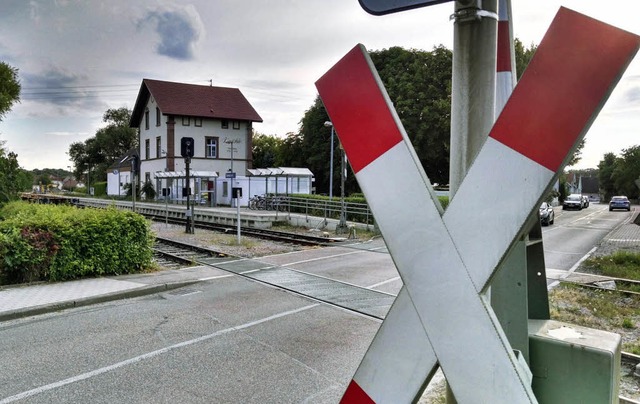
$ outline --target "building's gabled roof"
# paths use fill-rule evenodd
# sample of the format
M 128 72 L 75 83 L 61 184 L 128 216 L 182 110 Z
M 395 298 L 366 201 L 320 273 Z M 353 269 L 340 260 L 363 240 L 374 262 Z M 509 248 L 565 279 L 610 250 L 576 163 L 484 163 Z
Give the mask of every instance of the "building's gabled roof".
M 236 88 L 221 87 L 198 85 L 180 83 L 147 79 L 143 79 L 130 122 L 130 127 L 138 127 L 140 123 L 150 96 L 154 98 L 158 107 L 163 115 L 174 115 L 259 122 L 263 120 L 240 91 Z
M 129 171 L 131 166 L 131 160 L 134 156 L 139 158 L 138 150 L 135 148 L 128 150 L 125 154 L 121 156 L 111 165 L 108 168 L 109 171 L 116 169 L 120 171 Z M 129 167 L 129 169 L 126 168 Z

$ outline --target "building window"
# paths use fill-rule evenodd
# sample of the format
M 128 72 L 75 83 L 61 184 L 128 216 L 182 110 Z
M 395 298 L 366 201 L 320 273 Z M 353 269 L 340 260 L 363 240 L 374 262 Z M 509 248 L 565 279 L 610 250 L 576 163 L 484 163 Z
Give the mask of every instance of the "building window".
M 240 129 L 240 121 L 233 121 L 233 129 L 237 129 L 236 130 Z
M 199 118 L 195 117 L 194 120 L 194 125 L 197 127 L 201 127 L 202 125 L 202 118 Z
M 186 116 L 183 116 L 182 119 L 182 125 L 185 126 L 190 126 L 190 117 Z
M 159 136 L 157 137 L 156 138 L 156 158 L 161 158 L 162 153 L 161 142 L 161 137 Z
M 149 172 L 145 172 L 145 183 L 150 183 L 151 181 L 150 173 Z
M 147 108 L 145 111 L 145 117 L 144 115 L 145 123 L 145 129 L 148 130 L 149 128 L 149 111 Z
M 222 196 L 223 198 L 228 197 L 229 191 L 228 192 L 229 188 L 228 183 L 229 182 L 225 181 L 221 184 L 223 185 Z
M 216 137 L 206 137 L 205 140 L 205 157 L 210 158 L 218 158 L 218 138 Z
M 221 128 L 223 129 L 227 129 L 229 128 L 229 124 L 228 120 L 221 120 Z
M 161 116 L 160 111 L 158 107 L 156 107 L 156 126 L 161 126 Z
M 150 141 L 151 140 L 147 139 L 145 141 L 145 158 L 147 161 L 150 157 Z

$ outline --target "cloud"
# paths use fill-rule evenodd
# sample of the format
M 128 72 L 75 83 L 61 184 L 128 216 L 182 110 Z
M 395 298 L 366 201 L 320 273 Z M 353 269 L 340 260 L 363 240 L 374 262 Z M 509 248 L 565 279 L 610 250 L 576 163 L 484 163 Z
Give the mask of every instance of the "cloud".
M 625 100 L 630 103 L 636 104 L 640 103 L 640 86 L 635 86 L 626 90 L 625 95 Z
M 180 9 L 158 9 L 153 11 L 149 11 L 137 24 L 139 29 L 147 25 L 152 25 L 157 33 L 160 37 L 160 41 L 157 45 L 157 53 L 174 59 L 183 60 L 192 60 L 194 57 L 194 50 L 196 45 L 204 31 L 203 25 L 197 10 L 192 6 L 188 6 Z
M 29 73 L 21 73 L 22 83 L 21 101 L 32 101 L 40 103 L 52 104 L 65 106 L 74 105 L 78 105 L 85 98 L 89 95 L 87 91 L 81 88 L 81 83 L 85 79 L 77 74 L 69 73 L 60 69 L 52 68 L 39 74 Z
M 44 134 L 47 136 L 58 136 L 63 137 L 76 136 L 80 136 L 85 137 L 89 135 L 89 133 L 85 132 L 48 132 Z

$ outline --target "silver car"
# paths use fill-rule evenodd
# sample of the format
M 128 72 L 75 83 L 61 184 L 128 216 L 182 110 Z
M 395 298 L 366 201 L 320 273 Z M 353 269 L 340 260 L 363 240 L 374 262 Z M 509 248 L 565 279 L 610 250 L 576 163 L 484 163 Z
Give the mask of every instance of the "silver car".
M 563 202 L 563 210 L 570 209 L 575 209 L 582 210 L 583 206 L 583 200 L 582 195 L 578 194 L 572 194 L 568 196 L 567 196 Z
M 555 217 L 553 208 L 550 204 L 546 202 L 542 202 L 539 208 L 539 215 L 541 223 L 541 225 L 545 226 L 552 225 L 554 222 Z

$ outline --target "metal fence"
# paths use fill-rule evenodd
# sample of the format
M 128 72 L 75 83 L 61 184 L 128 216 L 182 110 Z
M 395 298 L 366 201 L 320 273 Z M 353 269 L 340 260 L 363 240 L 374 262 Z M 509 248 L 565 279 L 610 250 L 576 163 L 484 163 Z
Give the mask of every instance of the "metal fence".
M 344 211 L 346 220 L 374 226 L 374 218 L 370 209 L 366 203 L 357 203 L 346 201 L 342 202 L 341 198 L 325 199 L 319 199 L 285 196 L 256 196 L 249 201 L 249 208 L 260 210 L 273 210 L 283 212 L 303 214 L 307 217 L 311 216 L 324 218 L 325 220 L 330 219 L 340 220 L 340 213 Z

